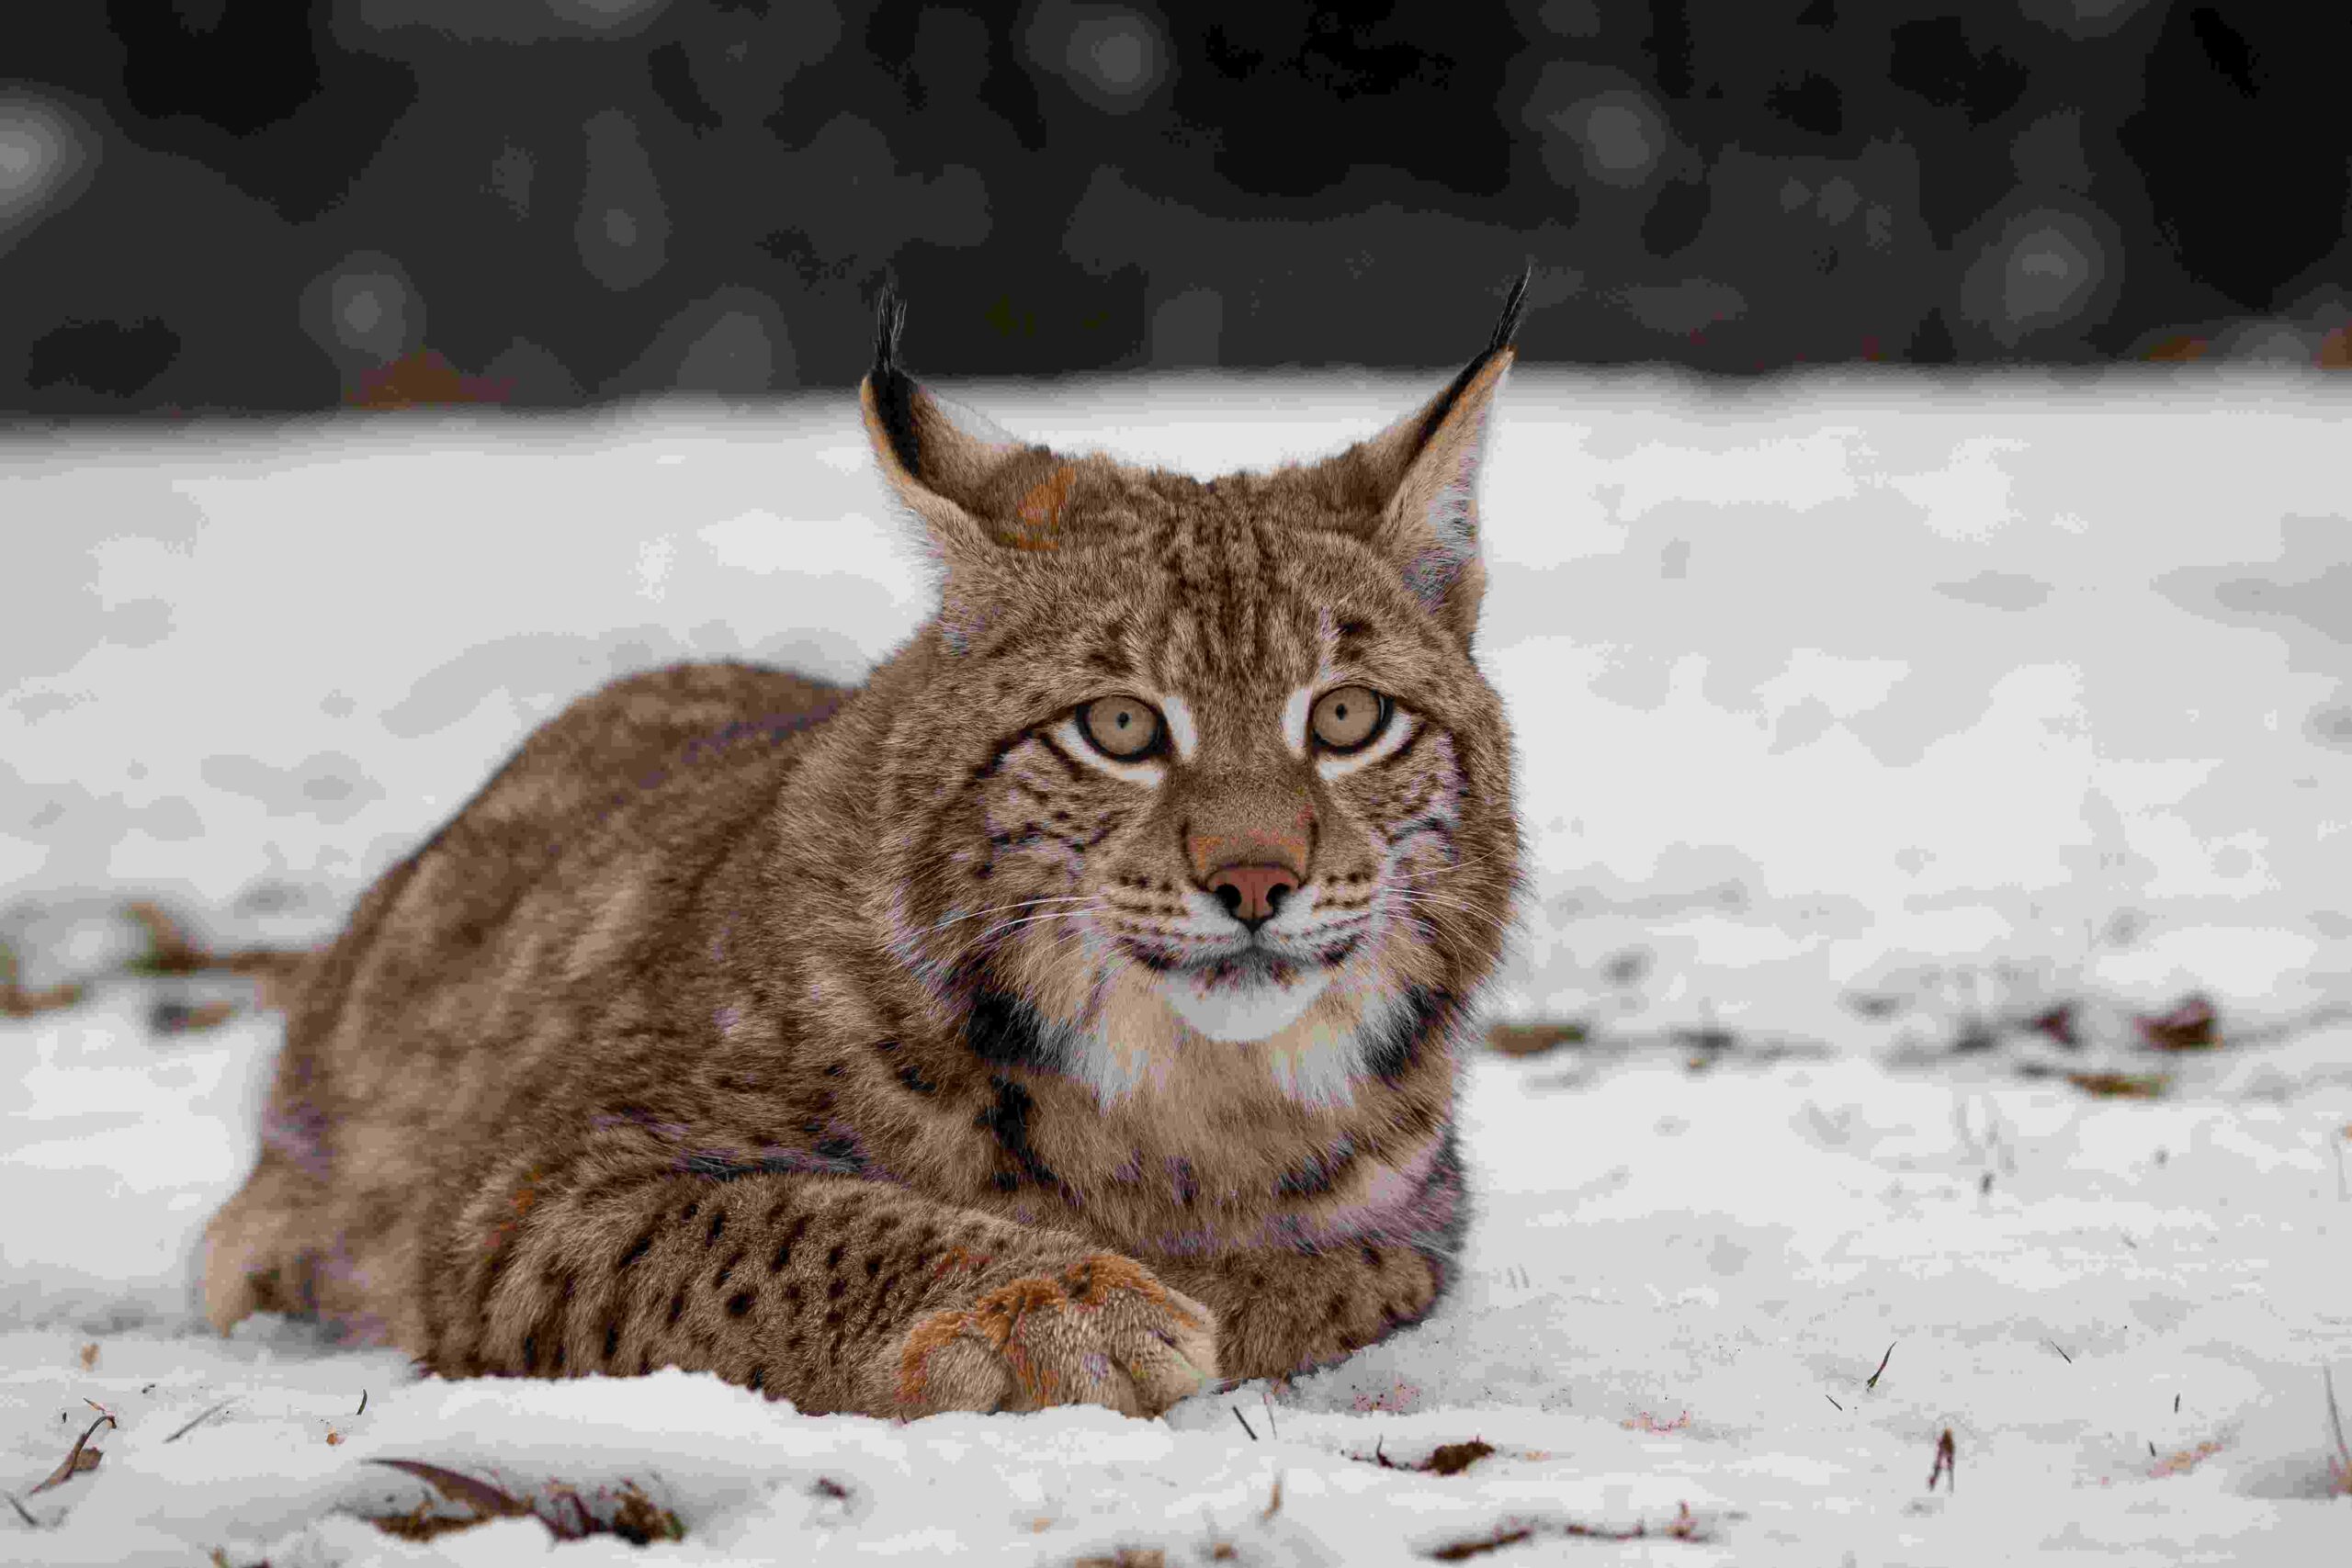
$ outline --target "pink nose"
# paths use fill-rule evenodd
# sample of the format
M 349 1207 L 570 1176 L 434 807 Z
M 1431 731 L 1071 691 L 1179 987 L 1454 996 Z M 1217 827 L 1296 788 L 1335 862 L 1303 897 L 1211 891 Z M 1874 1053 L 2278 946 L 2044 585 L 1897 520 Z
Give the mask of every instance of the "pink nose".
M 1279 911 L 1283 898 L 1297 888 L 1297 879 L 1289 869 L 1278 865 L 1246 864 L 1225 867 L 1209 875 L 1204 886 L 1222 903 L 1226 909 L 1253 932 Z

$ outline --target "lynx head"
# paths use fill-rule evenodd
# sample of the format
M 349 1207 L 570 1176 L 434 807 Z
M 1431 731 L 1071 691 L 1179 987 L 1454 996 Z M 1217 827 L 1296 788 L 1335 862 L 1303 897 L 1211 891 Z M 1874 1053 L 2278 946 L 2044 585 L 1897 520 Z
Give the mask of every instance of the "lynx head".
M 880 467 L 940 569 L 941 610 L 917 638 L 926 674 L 895 701 L 873 780 L 880 863 L 871 913 L 945 1019 L 991 1064 L 1074 1075 L 1109 1101 L 1163 1081 L 1178 1058 L 1265 1079 L 1303 1102 L 1344 1103 L 1367 1074 L 1394 1077 L 1450 1050 L 1448 1033 L 1498 960 L 1519 872 L 1509 736 L 1498 700 L 1471 659 L 1483 585 L 1476 484 L 1493 402 L 1511 361 L 1523 279 L 1485 348 L 1436 397 L 1385 431 L 1318 464 L 1203 480 L 1023 444 L 910 380 L 896 357 L 904 309 L 887 295 L 861 406 Z

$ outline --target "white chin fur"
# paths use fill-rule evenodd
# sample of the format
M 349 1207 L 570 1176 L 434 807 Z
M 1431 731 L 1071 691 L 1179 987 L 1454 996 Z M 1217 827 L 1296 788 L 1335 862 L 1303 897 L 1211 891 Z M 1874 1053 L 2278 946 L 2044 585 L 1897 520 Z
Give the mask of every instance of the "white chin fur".
M 1248 1043 L 1264 1041 L 1298 1020 L 1329 987 L 1331 973 L 1327 969 L 1289 984 L 1227 985 L 1210 989 L 1184 978 L 1163 981 L 1162 992 L 1173 1010 L 1192 1029 L 1209 1039 L 1227 1043 Z

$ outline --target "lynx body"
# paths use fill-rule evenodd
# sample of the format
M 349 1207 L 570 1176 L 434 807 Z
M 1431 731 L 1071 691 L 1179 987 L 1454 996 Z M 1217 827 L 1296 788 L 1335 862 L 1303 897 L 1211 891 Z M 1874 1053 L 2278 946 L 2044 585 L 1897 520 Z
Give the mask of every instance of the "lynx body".
M 207 1232 L 206 1305 L 221 1330 L 254 1310 L 315 1313 L 447 1374 L 566 1375 L 703 1368 L 808 1410 L 904 1416 L 1087 1402 L 1148 1416 L 1216 1378 L 1291 1373 L 1327 1363 L 1424 1316 L 1447 1289 L 1467 1215 L 1453 1106 L 1464 1021 L 1498 957 L 1519 869 L 1509 739 L 1498 701 L 1470 659 L 1481 589 L 1475 487 L 1492 400 L 1509 365 L 1523 283 L 1487 346 L 1431 403 L 1326 463 L 1204 481 L 1023 445 L 933 397 L 898 366 L 900 310 L 888 300 L 861 405 L 880 468 L 939 565 L 939 613 L 855 691 L 745 665 L 684 666 L 618 681 L 544 725 L 442 830 L 372 887 L 293 996 L 257 1168 Z

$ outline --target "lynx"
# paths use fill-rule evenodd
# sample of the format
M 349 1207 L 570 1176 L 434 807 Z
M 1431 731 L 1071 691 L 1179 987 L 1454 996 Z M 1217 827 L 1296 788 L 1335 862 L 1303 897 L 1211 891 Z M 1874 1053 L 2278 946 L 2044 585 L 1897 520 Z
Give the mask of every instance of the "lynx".
M 861 405 L 876 464 L 938 569 L 937 612 L 857 690 L 744 664 L 685 665 L 617 681 L 537 729 L 459 813 L 371 888 L 293 992 L 255 1169 L 206 1233 L 205 1307 L 220 1331 L 256 1310 L 311 1314 L 451 1377 L 704 1370 L 803 1410 L 902 1417 L 1084 1403 L 1148 1416 L 1216 1381 L 1311 1371 L 1423 1318 L 1449 1288 L 1467 1217 L 1454 1094 L 1474 1000 L 1497 963 L 1521 870 L 1506 718 L 1471 656 L 1483 590 L 1476 490 L 1492 404 L 1513 356 L 1524 278 L 1483 351 L 1424 407 L 1326 462 L 1204 480 L 1022 444 L 910 379 L 898 358 L 905 309 L 886 292 Z

